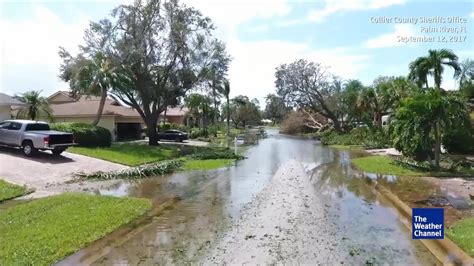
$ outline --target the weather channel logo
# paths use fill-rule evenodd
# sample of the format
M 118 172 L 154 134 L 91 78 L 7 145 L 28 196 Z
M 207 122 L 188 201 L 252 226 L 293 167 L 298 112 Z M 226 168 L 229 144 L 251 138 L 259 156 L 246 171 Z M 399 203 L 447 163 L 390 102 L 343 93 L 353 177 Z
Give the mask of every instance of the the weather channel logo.
M 444 208 L 412 208 L 412 239 L 444 239 Z

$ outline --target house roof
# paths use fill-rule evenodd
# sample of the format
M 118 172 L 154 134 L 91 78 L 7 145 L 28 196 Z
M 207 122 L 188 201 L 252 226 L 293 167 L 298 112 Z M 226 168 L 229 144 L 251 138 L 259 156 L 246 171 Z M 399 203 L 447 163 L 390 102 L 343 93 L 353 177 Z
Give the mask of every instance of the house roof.
M 53 104 L 50 105 L 54 116 L 61 117 L 68 117 L 72 116 L 76 117 L 89 116 L 95 116 L 99 107 L 100 99 L 101 98 L 92 96 L 90 97 L 85 96 L 81 96 L 77 101 Z M 114 116 L 135 117 L 139 117 L 138 112 L 131 108 L 117 104 L 113 99 L 107 98 L 104 106 L 103 113 L 104 116 Z
M 69 91 L 57 91 L 48 97 L 47 100 L 51 103 L 56 103 L 73 102 L 77 100 L 77 99 L 74 98 Z
M 167 117 L 178 116 L 183 116 L 189 111 L 187 107 L 171 107 L 167 109 L 166 114 Z M 162 112 L 161 115 L 164 115 L 164 112 Z
M 59 91 L 47 98 L 52 99 L 59 95 L 61 96 L 65 95 L 74 101 L 69 101 L 51 102 L 50 107 L 52 109 L 54 117 L 84 117 L 95 116 L 99 107 L 100 97 L 87 95 L 78 96 L 77 100 L 69 96 L 68 92 Z M 140 117 L 139 113 L 134 109 L 130 107 L 122 105 L 119 101 L 108 97 L 105 103 L 103 113 L 104 116 Z M 178 116 L 184 116 L 188 110 L 186 107 L 176 107 L 167 109 L 166 115 L 167 117 Z
M 17 105 L 20 106 L 26 105 L 26 104 L 6 94 L 2 93 L 0 93 L 0 105 L 5 106 Z

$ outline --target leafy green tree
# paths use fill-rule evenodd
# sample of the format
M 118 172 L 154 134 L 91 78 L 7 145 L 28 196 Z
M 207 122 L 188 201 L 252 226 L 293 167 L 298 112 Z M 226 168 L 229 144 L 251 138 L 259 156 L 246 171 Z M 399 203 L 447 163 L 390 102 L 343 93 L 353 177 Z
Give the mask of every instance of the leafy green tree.
M 219 113 L 218 107 L 220 103 L 219 100 L 221 96 L 225 96 L 225 82 L 229 64 L 231 60 L 225 49 L 225 44 L 217 40 L 212 40 L 212 42 L 209 46 L 210 48 L 209 54 L 205 60 L 205 66 L 202 72 L 201 76 L 204 81 L 205 89 L 210 95 L 212 97 L 214 109 L 212 120 L 213 123 L 216 123 Z
M 410 82 L 402 77 L 386 77 L 382 76 L 375 79 L 372 86 L 364 89 L 360 91 L 358 100 L 356 105 L 359 113 L 364 120 L 370 125 L 378 127 L 382 126 L 382 116 L 397 108 L 400 101 L 407 97 L 415 94 L 419 90 Z
M 280 97 L 274 94 L 268 94 L 265 99 L 266 101 L 265 114 L 266 118 L 272 120 L 272 124 L 275 125 L 275 123 L 280 123 L 291 110 L 292 109 L 287 107 L 284 100 Z
M 120 68 L 112 65 L 111 60 L 105 57 L 104 54 L 99 52 L 94 54 L 92 58 L 87 58 L 87 54 L 83 53 L 76 57 L 72 57 L 64 48 L 60 48 L 59 54 L 63 61 L 63 62 L 60 68 L 60 78 L 69 83 L 71 91 L 75 95 L 89 95 L 100 96 L 99 105 L 96 116 L 92 124 L 94 126 L 98 124 L 102 116 L 105 103 L 108 93 L 114 86 L 120 86 L 123 81 L 126 85 L 127 76 Z
M 468 59 L 466 59 L 459 64 L 461 70 L 456 73 L 455 72 L 455 77 L 459 82 L 459 88 L 461 88 L 462 89 L 465 84 L 469 84 L 474 82 L 474 60 Z
M 208 96 L 196 93 L 186 95 L 185 102 L 186 105 L 189 109 L 190 114 L 194 116 L 200 122 L 199 127 L 203 127 L 206 133 L 207 133 L 208 122 L 209 118 L 213 113 L 214 111 L 212 107 L 212 98 Z
M 26 118 L 31 120 L 35 120 L 40 117 L 45 117 L 51 121 L 53 120 L 52 111 L 46 98 L 40 96 L 41 91 L 29 91 L 22 94 L 14 97 L 20 101 L 28 105 L 27 106 L 23 106 L 18 109 L 16 117 L 19 118 Z
M 322 115 L 329 120 L 337 131 L 342 131 L 344 127 L 344 114 L 341 108 L 342 81 L 339 78 L 331 76 L 321 64 L 312 62 L 302 59 L 289 64 L 283 64 L 277 67 L 275 75 L 276 79 L 275 83 L 277 88 L 277 94 L 284 99 L 287 105 L 296 107 L 300 109 L 310 110 L 313 113 Z
M 344 85 L 344 90 L 342 94 L 343 111 L 346 115 L 346 119 L 348 123 L 359 122 L 363 120 L 364 113 L 359 110 L 358 105 L 357 107 L 359 96 L 365 88 L 363 84 L 358 80 L 348 80 Z
M 412 156 L 419 160 L 429 160 L 434 166 L 439 167 L 441 150 L 442 138 L 449 129 L 461 127 L 469 123 L 468 113 L 465 101 L 460 97 L 451 93 L 445 93 L 438 90 L 430 90 L 426 92 L 405 99 L 395 113 L 395 118 L 391 125 L 391 130 L 395 148 L 403 152 L 405 155 Z
M 110 17 L 91 23 L 85 34 L 85 43 L 81 50 L 92 57 L 101 53 L 110 60 L 112 65 L 120 68 L 128 78 L 112 88 L 111 93 L 123 102 L 137 110 L 147 126 L 149 141 L 149 145 L 158 145 L 157 126 L 159 115 L 170 106 L 177 104 L 186 93 L 196 85 L 204 82 L 207 78 L 203 71 L 207 66 L 211 52 L 216 42 L 212 34 L 214 28 L 209 18 L 205 17 L 198 11 L 172 0 L 151 0 L 147 1 L 136 1 L 130 5 L 121 5 L 113 10 Z
M 417 59 L 410 63 L 409 68 L 410 69 L 409 78 L 414 81 L 419 85 L 424 83 L 427 89 L 429 88 L 428 81 L 428 76 L 432 76 L 434 79 L 435 88 L 439 89 L 441 88 L 442 76 L 445 66 L 448 66 L 454 69 L 456 77 L 461 70 L 458 62 L 458 58 L 456 54 L 450 50 L 446 49 L 441 49 L 439 50 L 429 50 L 427 56 L 417 58 Z
M 240 126 L 245 128 L 247 125 L 254 124 L 258 124 L 261 119 L 261 114 L 258 105 L 258 100 L 254 99 L 251 100 L 246 96 L 239 95 L 232 99 L 229 110 L 231 119 L 233 122 L 236 129 Z

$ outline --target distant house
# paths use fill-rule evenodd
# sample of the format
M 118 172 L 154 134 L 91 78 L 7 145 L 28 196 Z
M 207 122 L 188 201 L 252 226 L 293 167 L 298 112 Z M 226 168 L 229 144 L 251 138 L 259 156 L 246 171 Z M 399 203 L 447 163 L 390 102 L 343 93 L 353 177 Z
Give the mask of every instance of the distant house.
M 18 100 L 6 94 L 2 93 L 0 93 L 0 121 L 6 120 L 12 118 L 12 106 L 24 106 L 25 104 Z
M 114 140 L 136 139 L 141 138 L 145 123 L 137 111 L 131 107 L 127 106 L 112 98 L 107 97 L 99 126 L 106 128 L 111 132 Z M 99 105 L 100 97 L 85 95 L 74 97 L 67 91 L 59 91 L 48 97 L 48 98 L 55 122 L 75 122 L 92 123 L 96 116 Z M 166 118 L 162 113 L 159 119 L 174 123 L 184 123 L 185 110 L 178 108 L 169 108 L 166 113 Z
M 189 111 L 187 107 L 171 107 L 173 108 L 168 108 L 166 112 L 162 112 L 160 115 L 159 119 L 159 123 L 163 123 L 164 122 L 168 123 L 181 124 L 187 124 L 185 120 L 186 115 L 188 111 Z

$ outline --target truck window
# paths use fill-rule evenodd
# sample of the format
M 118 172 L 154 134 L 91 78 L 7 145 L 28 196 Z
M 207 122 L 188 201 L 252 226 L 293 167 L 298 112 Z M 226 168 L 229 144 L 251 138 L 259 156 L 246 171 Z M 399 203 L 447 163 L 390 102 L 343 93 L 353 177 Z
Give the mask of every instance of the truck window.
M 8 127 L 9 130 L 20 130 L 22 125 L 21 124 L 21 123 L 12 122 Z
M 11 123 L 12 122 L 4 122 L 0 123 L 0 128 L 7 129 Z
M 30 124 L 27 124 L 25 131 L 46 131 L 50 130 L 50 128 L 48 124 L 38 123 L 34 123 Z

